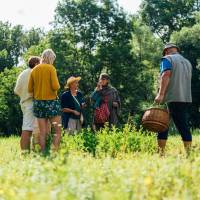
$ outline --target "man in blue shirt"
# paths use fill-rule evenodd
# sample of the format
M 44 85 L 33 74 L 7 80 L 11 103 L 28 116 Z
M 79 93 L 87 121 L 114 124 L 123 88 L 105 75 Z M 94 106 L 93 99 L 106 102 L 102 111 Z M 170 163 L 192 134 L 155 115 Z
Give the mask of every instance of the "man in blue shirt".
M 160 103 L 164 102 L 167 103 L 170 114 L 180 134 L 181 134 L 185 149 L 188 151 L 190 149 L 192 141 L 192 136 L 188 124 L 187 113 L 188 115 L 188 108 L 192 100 L 191 89 L 192 67 L 189 61 L 185 58 L 179 53 L 179 48 L 174 44 L 170 43 L 165 46 L 163 53 L 163 56 L 160 67 L 161 73 L 160 89 L 155 99 L 155 102 Z M 168 130 L 158 134 L 158 144 L 160 152 L 163 153 L 165 148 L 168 135 Z
M 162 76 L 163 72 L 167 71 L 168 70 L 172 70 L 172 65 L 170 61 L 166 58 L 163 58 L 161 63 L 160 66 L 160 72 Z

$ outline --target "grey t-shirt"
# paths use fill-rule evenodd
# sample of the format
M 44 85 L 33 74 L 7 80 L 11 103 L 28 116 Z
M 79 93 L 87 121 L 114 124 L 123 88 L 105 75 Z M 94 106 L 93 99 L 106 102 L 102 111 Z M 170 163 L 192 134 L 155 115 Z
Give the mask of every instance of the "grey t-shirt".
M 165 102 L 192 102 L 191 86 L 192 72 L 192 66 L 190 62 L 181 55 L 179 53 L 175 53 L 177 54 L 168 55 L 164 57 L 170 61 L 172 65 L 172 73 L 167 91 L 165 98 Z

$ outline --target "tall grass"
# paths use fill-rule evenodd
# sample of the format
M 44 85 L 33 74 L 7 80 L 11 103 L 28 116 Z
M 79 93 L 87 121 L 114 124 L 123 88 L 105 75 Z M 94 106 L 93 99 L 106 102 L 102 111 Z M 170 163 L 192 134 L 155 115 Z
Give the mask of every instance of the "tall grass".
M 114 127 L 110 129 L 107 127 L 95 133 L 90 129 L 85 129 L 79 134 L 75 136 L 71 136 L 66 134 L 62 136 L 62 141 L 61 145 L 63 150 L 64 148 L 66 152 L 71 151 L 82 151 L 91 153 L 94 157 L 103 157 L 110 156 L 114 158 L 118 156 L 118 154 L 137 152 L 143 152 L 154 153 L 156 149 L 156 142 L 154 133 L 145 132 L 141 130 L 137 131 L 133 126 L 129 125 L 125 125 L 122 129 L 118 129 Z
M 200 192 L 199 188 L 200 182 L 200 136 L 194 134 L 194 148 L 191 157 L 187 158 L 184 153 L 183 145 L 179 136 L 171 136 L 167 146 L 167 155 L 161 158 L 156 152 L 156 136 L 153 134 L 137 130 L 133 127 L 126 125 L 124 128 L 119 130 L 114 128 L 110 130 L 107 128 L 95 134 L 90 130 L 84 130 L 81 134 L 74 136 L 70 136 L 64 135 L 62 140 L 61 149 L 57 154 L 52 153 L 45 157 L 34 153 L 22 156 L 19 149 L 19 138 L 15 137 L 0 139 L 0 200 L 66 200 L 167 200 L 195 200 L 200 199 Z

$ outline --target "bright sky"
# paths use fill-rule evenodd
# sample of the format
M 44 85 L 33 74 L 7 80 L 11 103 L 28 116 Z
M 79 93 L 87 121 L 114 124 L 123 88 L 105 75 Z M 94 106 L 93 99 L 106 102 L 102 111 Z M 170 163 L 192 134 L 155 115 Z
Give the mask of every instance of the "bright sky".
M 6 22 L 7 21 L 11 22 L 13 25 L 20 24 L 24 25 L 26 28 L 35 27 L 44 27 L 47 31 L 50 27 L 49 22 L 53 21 L 54 13 L 57 3 L 60 0 L 0 0 L 0 21 Z M 130 13 L 135 13 L 138 11 L 141 0 L 118 0 L 120 6 L 124 7 L 124 9 Z

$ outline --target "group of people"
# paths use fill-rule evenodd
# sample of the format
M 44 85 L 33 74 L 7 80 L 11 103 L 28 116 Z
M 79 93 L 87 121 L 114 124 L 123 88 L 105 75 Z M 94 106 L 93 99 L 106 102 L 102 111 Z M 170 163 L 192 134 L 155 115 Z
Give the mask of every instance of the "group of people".
M 104 127 L 105 123 L 110 124 L 108 126 L 117 125 L 119 113 L 121 105 L 120 98 L 118 92 L 115 88 L 110 85 L 110 78 L 108 74 L 102 73 L 99 78 L 99 80 L 95 89 L 90 98 L 93 103 L 94 112 L 93 117 L 93 129 L 98 130 Z M 84 112 L 83 112 L 86 105 L 84 97 L 82 93 L 78 90 L 79 82 L 81 79 L 81 77 L 73 77 L 73 76 L 68 79 L 65 87 L 66 91 L 61 95 L 61 99 L 62 117 L 62 123 L 64 128 L 67 133 L 72 134 L 81 130 L 83 124 L 85 120 Z
M 30 150 L 30 139 L 35 127 L 39 126 L 39 143 L 42 153 L 45 149 L 47 136 L 52 126 L 55 128 L 55 132 L 53 142 L 53 149 L 58 150 L 61 138 L 61 128 L 63 127 L 67 134 L 74 134 L 80 131 L 85 120 L 84 111 L 86 104 L 83 94 L 78 89 L 81 78 L 72 76 L 68 78 L 65 87 L 65 91 L 58 99 L 58 92 L 60 86 L 56 70 L 53 64 L 56 58 L 55 54 L 52 49 L 47 49 L 42 54 L 41 58 L 37 57 L 31 57 L 28 62 L 29 68 L 24 71 L 19 75 L 14 92 L 21 98 L 20 102 L 23 115 L 23 121 L 21 139 L 21 150 Z M 161 74 L 159 91 L 155 99 L 156 103 L 167 103 L 170 114 L 178 130 L 182 137 L 186 150 L 190 149 L 192 141 L 192 137 L 188 123 L 188 108 L 192 101 L 191 89 L 192 67 L 189 61 L 180 54 L 180 50 L 175 44 L 169 43 L 164 47 L 162 60 L 160 66 Z M 102 73 L 99 78 L 97 85 L 91 96 L 94 110 L 93 115 L 93 130 L 100 130 L 107 122 L 110 126 L 117 125 L 121 107 L 120 97 L 117 90 L 110 85 L 110 78 L 108 74 Z M 158 133 L 158 146 L 161 153 L 163 154 L 168 136 L 168 130 L 162 133 Z
M 36 56 L 30 57 L 28 64 L 29 68 L 23 71 L 18 77 L 14 91 L 20 98 L 21 109 L 23 114 L 23 121 L 20 145 L 22 150 L 30 150 L 31 139 L 32 133 L 36 130 L 38 130 L 40 150 L 44 153 L 46 146 L 46 140 L 51 128 L 55 128 L 55 132 L 53 140 L 53 149 L 58 151 L 61 137 L 61 129 L 63 128 L 67 134 L 75 134 L 80 131 L 85 120 L 84 111 L 85 107 L 87 106 L 85 102 L 84 96 L 79 90 L 79 82 L 82 78 L 72 76 L 67 79 L 65 87 L 65 92 L 58 97 L 58 91 L 60 87 L 59 81 L 57 75 L 56 68 L 53 66 L 56 56 L 52 49 L 46 49 L 42 54 L 41 58 Z M 108 74 L 102 73 L 98 81 L 97 86 L 91 95 L 91 99 L 93 102 L 94 107 L 93 122 L 93 126 L 94 130 L 98 130 L 103 127 L 107 122 L 110 126 L 117 125 L 121 104 L 119 95 L 117 90 L 110 85 L 110 78 Z

